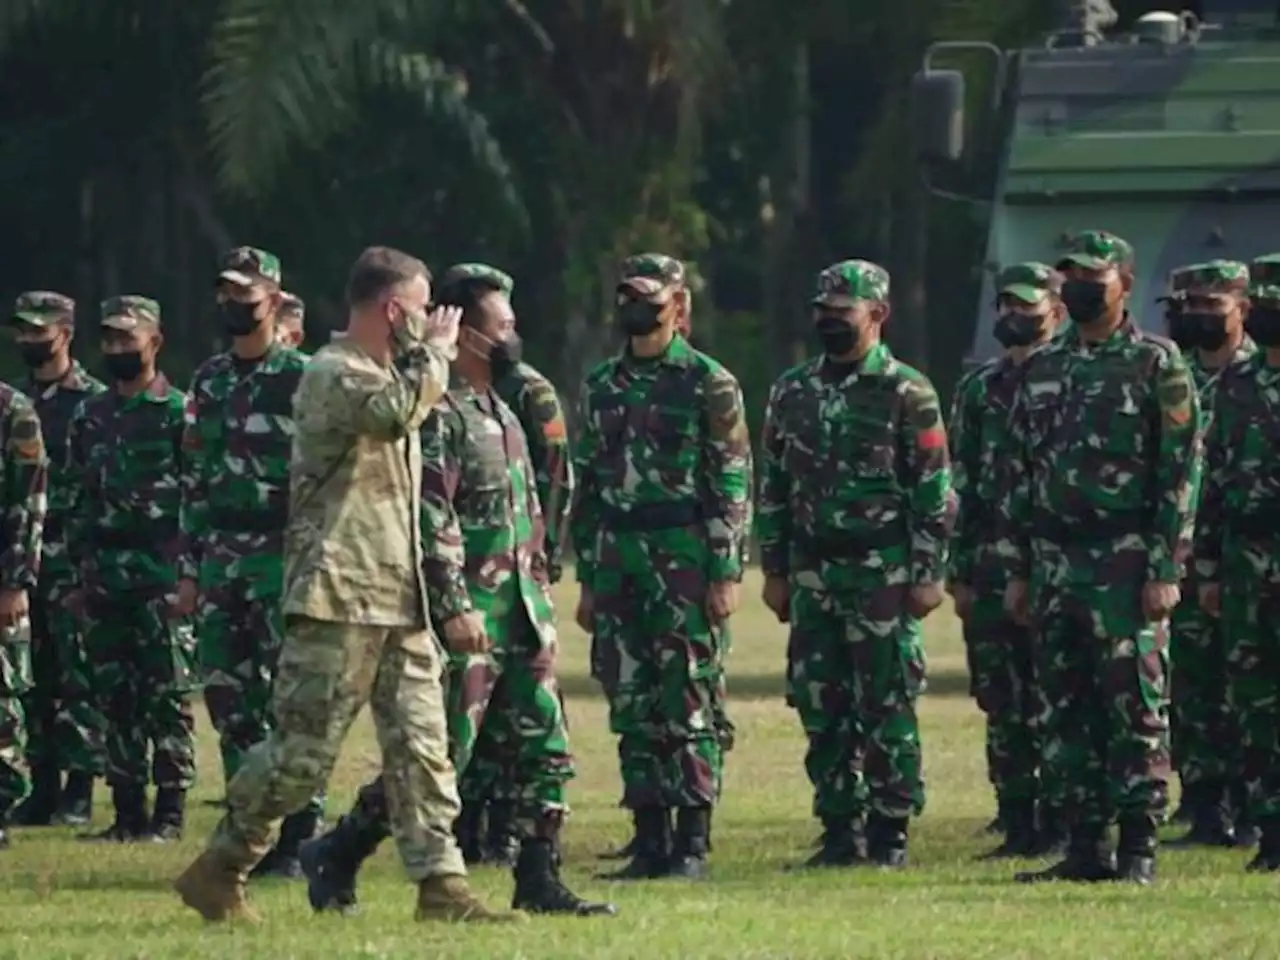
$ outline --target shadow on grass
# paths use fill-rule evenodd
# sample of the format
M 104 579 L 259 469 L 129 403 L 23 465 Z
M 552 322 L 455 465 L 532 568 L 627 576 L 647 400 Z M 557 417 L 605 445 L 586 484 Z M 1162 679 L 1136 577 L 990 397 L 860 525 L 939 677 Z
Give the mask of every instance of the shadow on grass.
M 785 682 L 783 674 L 735 673 L 730 666 L 728 677 L 729 697 L 735 700 L 782 700 L 785 696 Z M 965 671 L 947 671 L 936 671 L 929 675 L 926 697 L 969 697 L 969 676 Z M 588 676 L 576 671 L 562 673 L 559 679 L 560 687 L 568 698 L 597 698 L 601 696 L 599 684 Z

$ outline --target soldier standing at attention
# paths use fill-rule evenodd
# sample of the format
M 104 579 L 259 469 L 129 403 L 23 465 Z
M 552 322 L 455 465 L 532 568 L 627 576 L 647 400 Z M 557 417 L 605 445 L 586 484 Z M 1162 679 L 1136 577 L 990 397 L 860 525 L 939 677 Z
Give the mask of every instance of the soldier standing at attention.
M 1206 481 L 1196 537 L 1195 563 L 1201 604 L 1208 614 L 1221 620 L 1225 647 L 1229 697 L 1241 735 L 1249 815 L 1261 832 L 1258 853 L 1248 867 L 1249 871 L 1280 872 L 1280 698 L 1277 694 L 1277 678 L 1280 674 L 1280 630 L 1275 612 L 1280 608 L 1280 500 L 1274 445 L 1280 432 L 1280 253 L 1250 263 L 1250 306 L 1245 330 L 1262 350 L 1240 363 L 1230 363 L 1209 387 L 1214 413 L 1208 432 Z
M 305 336 L 305 303 L 302 298 L 289 292 L 281 291 L 275 326 L 277 339 L 283 345 L 301 351 Z
M 500 278 L 476 273 L 464 279 L 450 270 L 450 285 L 441 289 L 436 302 L 463 309 L 454 384 L 423 427 L 424 569 L 429 606 L 441 633 L 456 647 L 477 647 L 486 636 L 492 647 L 486 653 L 451 656 L 448 696 L 451 750 L 456 768 L 464 771 L 480 759 L 474 752 L 483 728 L 494 722 L 506 727 L 500 742 L 516 752 L 510 773 L 521 843 L 514 871 L 514 908 L 542 914 L 614 915 L 613 904 L 584 902 L 564 885 L 560 875 L 559 834 L 568 809 L 564 790 L 574 771 L 555 673 L 557 638 L 544 554 L 545 530 L 523 428 L 495 390 L 493 357 L 508 357 L 516 347 L 515 317 Z M 355 868 L 389 832 L 383 777 L 362 789 L 355 808 L 325 840 L 307 846 L 305 857 L 312 907 L 346 909 L 354 904 Z
M 13 823 L 26 826 L 83 825 L 90 822 L 94 778 L 103 775 L 105 722 L 93 692 L 80 622 L 65 605 L 75 579 L 62 534 L 72 494 L 64 468 L 68 424 L 76 407 L 87 397 L 102 393 L 107 388 L 70 357 L 75 305 L 70 298 L 52 291 L 30 291 L 17 297 L 12 324 L 15 340 L 31 376 L 25 390 L 35 403 L 49 460 L 49 509 L 45 524 L 39 588 L 31 599 L 33 687 L 27 701 L 28 757 L 34 788 L 25 802 L 13 813 Z M 64 788 L 61 773 L 68 771 Z
M 37 412 L 29 399 L 6 383 L 0 382 L 0 850 L 9 847 L 7 828 L 11 809 L 26 797 L 31 787 L 26 761 L 26 726 L 23 701 L 31 686 L 30 599 L 37 589 L 45 515 L 48 463 Z
M 575 621 L 593 637 L 594 671 L 609 700 L 611 730 L 617 735 L 625 807 L 633 812 L 636 835 L 635 857 L 613 876 L 618 879 L 704 875 L 712 814 L 721 777 L 724 750 L 714 721 L 720 704 L 724 630 L 740 599 L 742 545 L 750 519 L 751 452 L 739 383 L 720 363 L 693 349 L 677 330 L 690 305 L 683 264 L 663 254 L 642 254 L 624 261 L 617 293 L 617 312 L 628 341 L 622 353 L 588 373 L 580 395 L 581 439 L 574 456 L 578 485 L 571 525 L 581 592 Z
M 107 716 L 106 774 L 116 815 L 111 827 L 91 839 L 125 842 L 146 838 L 171 839 L 181 828 L 185 795 L 195 779 L 194 728 L 191 700 L 195 687 L 194 638 L 188 624 L 173 622 L 169 610 L 176 584 L 174 561 L 180 549 L 179 515 L 184 397 L 156 367 L 162 343 L 160 305 L 144 296 L 120 296 L 102 302 L 102 350 L 112 389 L 86 399 L 73 414 L 67 437 L 67 473 L 75 491 L 64 533 L 79 578 L 71 609 L 84 612 L 86 649 L 93 671 L 93 686 Z M 158 788 L 153 817 L 147 818 L 148 772 Z
M 920 621 L 942 602 L 947 543 L 954 517 L 948 450 L 938 397 L 926 376 L 895 359 L 880 338 L 889 313 L 889 275 L 882 267 L 862 260 L 846 260 L 820 272 L 811 306 L 824 354 L 790 370 L 772 386 L 763 430 L 759 533 L 765 604 L 791 630 L 788 646 L 788 693 L 809 739 L 805 765 L 815 792 L 814 808 L 824 827 L 822 845 L 805 866 L 852 866 L 864 858 L 862 817 L 870 805 L 865 826 L 865 855 L 875 864 L 896 868 L 906 864 L 909 818 L 922 812 L 925 800 L 916 700 L 924 685 L 925 663 Z
M 182 516 L 183 551 L 179 557 L 177 616 L 198 615 L 198 658 L 203 676 L 205 704 L 219 739 L 225 783 L 234 779 L 249 748 L 265 739 L 270 726 L 271 691 L 284 630 L 280 606 L 284 573 L 284 535 L 288 519 L 289 462 L 294 434 L 293 399 L 308 358 L 277 340 L 276 323 L 282 303 L 280 261 L 274 254 L 255 248 L 241 247 L 226 252 L 219 265 L 218 314 L 232 348 L 205 361 L 192 377 L 185 418 Z M 324 806 L 319 796 L 284 820 L 278 845 L 258 866 L 257 875 L 300 876 L 298 848 L 315 834 Z
M 1150 882 L 1154 875 L 1158 825 L 1169 799 L 1167 621 L 1179 598 L 1179 584 L 1189 552 L 1200 461 L 1200 407 L 1186 362 L 1172 342 L 1139 330 L 1126 306 L 1133 279 L 1133 251 L 1125 240 L 1100 230 L 1077 234 L 1059 268 L 1068 274 L 1062 295 L 1074 325 L 1027 359 L 1012 418 L 1007 497 L 1002 499 L 997 549 L 1009 572 L 1005 606 L 1016 619 L 1032 625 L 1038 678 L 1045 705 L 1042 752 L 1066 783 L 1070 837 L 1066 858 L 1048 869 L 1017 875 L 1022 883 L 1046 880 Z M 1119 865 L 1106 838 L 1110 821 L 1119 814 Z
M 319 351 L 305 369 L 293 404 L 296 433 L 290 470 L 290 515 L 285 537 L 285 639 L 279 659 L 273 707 L 276 722 L 267 739 L 253 747 L 228 789 L 228 809 L 203 852 L 174 883 L 184 903 L 210 921 L 258 919 L 245 897 L 247 874 L 268 852 L 274 832 L 286 815 L 301 808 L 328 780 L 350 725 L 367 700 L 372 708 L 382 753 L 389 813 L 406 872 L 417 887 L 417 919 L 478 922 L 528 919 L 524 913 L 492 913 L 471 891 L 451 827 L 459 809 L 455 771 L 449 759 L 441 657 L 424 595 L 421 500 L 422 464 L 420 428 L 447 387 L 449 361 L 455 356 L 459 311 L 450 307 L 431 311 L 430 273 L 423 262 L 391 248 L 371 247 L 359 256 L 346 283 L 350 317 L 345 336 Z M 454 645 L 454 653 L 484 653 L 486 638 L 473 635 Z
M 1040 710 L 1034 676 L 1030 630 L 1011 619 L 1003 607 L 1005 580 L 991 533 L 1001 493 L 997 479 L 1009 441 L 1008 419 L 1026 357 L 1052 337 L 1066 312 L 1060 298 L 1063 276 L 1045 264 L 1030 262 L 1007 267 L 997 278 L 997 319 L 994 331 L 1006 353 L 965 376 L 957 386 L 950 422 L 949 441 L 959 509 L 948 567 L 948 587 L 963 625 L 973 695 L 985 715 L 988 774 L 996 792 L 999 819 L 1005 830 L 1005 840 L 988 857 L 1029 856 L 1056 845 L 1063 831 L 1061 805 L 1053 802 L 1052 776 L 1043 771 L 1036 727 Z
M 1171 618 L 1170 651 L 1171 669 L 1172 759 L 1181 781 L 1184 804 L 1192 822 L 1188 834 L 1171 842 L 1175 846 L 1233 846 L 1237 842 L 1232 821 L 1231 789 L 1237 777 L 1239 732 L 1235 729 L 1227 695 L 1226 653 L 1220 623 L 1200 607 L 1194 567 L 1190 564 L 1182 586 L 1183 595 Z M 1249 274 L 1245 263 L 1220 260 L 1175 269 L 1170 281 L 1180 304 L 1178 329 L 1187 346 L 1188 365 L 1201 400 L 1203 418 L 1208 425 L 1211 415 L 1212 383 L 1228 365 L 1243 363 L 1258 352 L 1244 330 Z

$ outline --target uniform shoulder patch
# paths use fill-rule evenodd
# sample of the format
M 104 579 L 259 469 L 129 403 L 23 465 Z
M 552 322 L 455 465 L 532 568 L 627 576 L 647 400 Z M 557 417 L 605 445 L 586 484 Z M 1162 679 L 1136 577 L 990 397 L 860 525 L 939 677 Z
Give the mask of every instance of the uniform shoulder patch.
M 15 395 L 10 412 L 10 426 L 8 442 L 9 458 L 15 462 L 22 464 L 42 463 L 46 458 L 45 449 L 37 412 L 34 407 L 24 398 Z
M 746 431 L 745 413 L 738 384 L 732 374 L 722 367 L 711 369 L 705 385 L 705 394 L 709 428 L 713 438 L 718 441 L 736 439 L 744 435 Z

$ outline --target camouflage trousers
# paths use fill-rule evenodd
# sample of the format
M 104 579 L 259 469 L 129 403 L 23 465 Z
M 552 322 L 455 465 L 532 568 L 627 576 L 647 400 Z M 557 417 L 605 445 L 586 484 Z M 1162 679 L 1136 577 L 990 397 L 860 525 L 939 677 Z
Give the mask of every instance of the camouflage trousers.
M 852 603 L 836 605 L 829 595 L 793 588 L 790 631 L 787 650 L 787 684 L 789 701 L 795 706 L 808 741 L 804 764 L 815 792 L 814 815 L 822 819 L 850 819 L 871 810 L 887 818 L 905 818 L 924 811 L 925 793 L 916 702 L 924 686 L 926 666 L 919 620 L 904 614 L 905 587 L 869 589 Z
M 1228 701 L 1227 658 L 1221 622 L 1203 612 L 1193 583 L 1183 587 L 1183 599 L 1172 615 L 1170 632 L 1172 757 L 1183 787 L 1207 781 L 1225 783 L 1237 777 L 1239 764 L 1239 737 Z
M 1241 733 L 1243 778 L 1247 789 L 1248 811 L 1255 822 L 1280 818 L 1280 583 L 1244 582 L 1241 587 L 1233 588 L 1235 581 L 1226 579 L 1222 599 L 1222 611 L 1230 701 Z
M 23 698 L 29 691 L 31 684 L 31 662 L 29 624 L 16 628 L 9 628 L 0 633 L 0 826 L 6 813 L 28 795 L 32 786 L 26 760 L 27 733 Z
M 1170 771 L 1168 728 L 1168 624 L 1147 622 L 1141 611 L 1141 584 L 1108 583 L 1104 586 L 1033 587 L 1036 674 L 1041 696 L 1042 746 L 1045 766 L 1063 778 L 1068 822 L 1075 826 L 1106 825 L 1117 815 L 1162 817 L 1167 806 Z
M 1005 614 L 1002 594 L 978 594 L 963 627 L 970 681 L 970 691 L 986 718 L 986 753 L 989 778 L 1001 803 L 1041 799 L 1040 747 L 1037 726 L 1039 703 L 1035 685 L 1031 631 L 1015 623 Z
M 92 687 L 92 672 L 80 619 L 67 607 L 68 583 L 60 581 L 52 583 L 42 582 L 32 605 L 32 688 L 24 699 L 28 723 L 28 761 L 32 767 L 44 766 L 101 776 L 105 771 L 105 747 L 106 721 Z
M 711 623 L 706 610 L 708 587 L 704 562 L 694 562 L 706 549 L 691 531 L 678 529 L 604 534 L 593 589 L 594 602 L 592 668 L 608 699 L 611 731 L 616 734 L 623 787 L 622 806 L 629 809 L 703 807 L 716 803 L 723 767 L 723 747 L 714 716 L 723 708 L 725 628 Z
M 113 786 L 146 785 L 149 775 L 156 786 L 188 790 L 195 780 L 194 723 L 191 701 L 196 686 L 194 636 L 189 624 L 172 622 L 165 588 L 90 594 L 87 598 L 86 648 L 92 670 L 92 685 L 106 719 L 106 780 Z
M 401 857 L 411 880 L 467 873 L 451 830 L 460 808 L 455 773 L 448 755 L 448 729 L 442 684 L 443 669 L 440 645 L 430 630 L 380 627 L 319 621 L 298 617 L 288 620 L 273 690 L 275 726 L 266 739 L 252 748 L 228 789 L 228 812 L 215 829 L 208 848 L 231 869 L 245 875 L 268 851 L 284 817 L 302 808 L 327 782 L 351 725 L 366 702 L 371 706 L 382 756 L 387 805 Z
M 520 717 L 516 705 L 506 696 L 494 698 L 487 710 L 473 749 L 471 761 L 459 774 L 459 792 L 464 805 L 483 804 L 492 801 L 515 803 L 518 799 L 516 760 L 518 755 Z M 566 736 L 570 728 L 562 690 L 557 685 L 555 691 L 560 704 L 562 720 Z

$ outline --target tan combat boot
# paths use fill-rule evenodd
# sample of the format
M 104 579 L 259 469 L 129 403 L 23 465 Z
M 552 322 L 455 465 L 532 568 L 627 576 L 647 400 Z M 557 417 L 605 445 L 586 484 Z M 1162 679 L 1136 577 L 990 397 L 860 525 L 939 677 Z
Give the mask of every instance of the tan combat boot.
M 500 912 L 489 909 L 470 888 L 467 879 L 462 876 L 436 876 L 420 882 L 415 918 L 420 921 L 437 920 L 472 923 L 501 923 L 526 922 L 529 918 L 527 913 L 517 910 Z
M 236 921 L 259 923 L 262 917 L 247 902 L 244 875 L 228 866 L 211 851 L 205 850 L 174 883 L 174 887 L 185 904 L 199 913 L 205 920 L 213 922 Z

